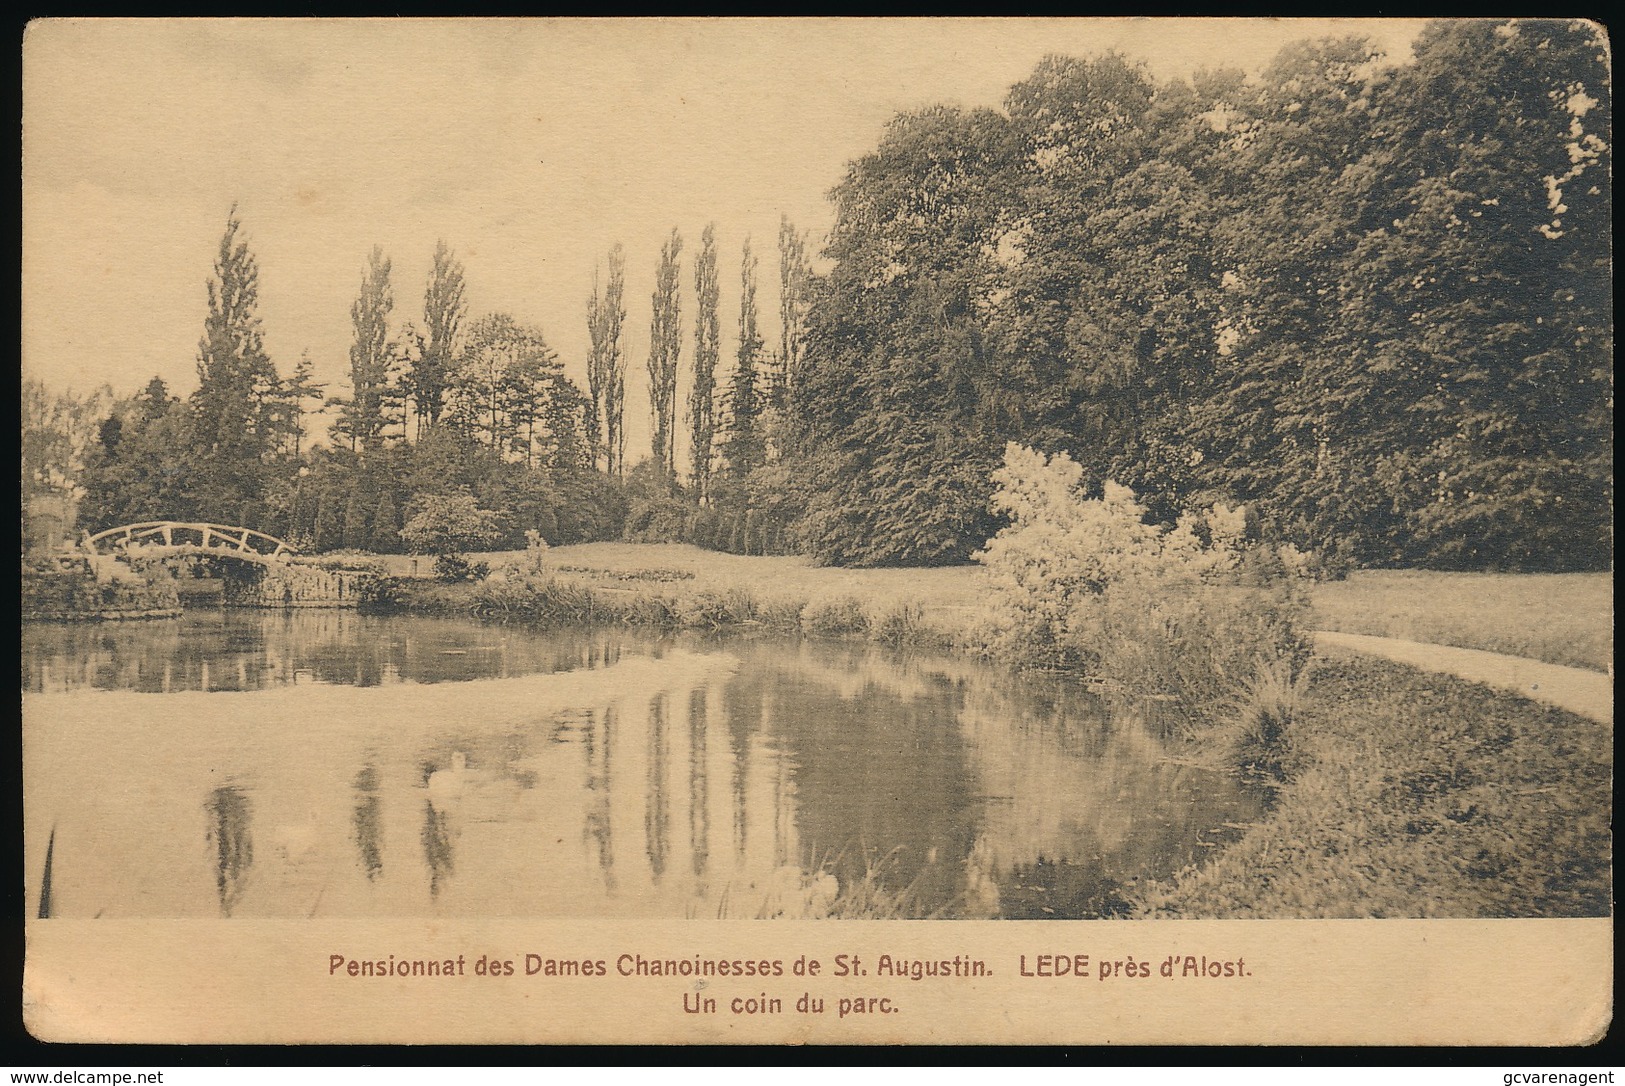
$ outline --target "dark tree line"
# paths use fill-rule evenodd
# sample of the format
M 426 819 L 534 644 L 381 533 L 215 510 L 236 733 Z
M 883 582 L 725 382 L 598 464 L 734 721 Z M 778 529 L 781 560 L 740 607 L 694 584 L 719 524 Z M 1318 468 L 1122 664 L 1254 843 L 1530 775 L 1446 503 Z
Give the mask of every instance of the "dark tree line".
M 794 528 L 800 483 L 793 468 L 782 462 L 787 389 L 804 353 L 803 331 L 814 283 L 803 235 L 785 218 L 779 230 L 780 346 L 771 351 L 761 328 L 758 295 L 760 263 L 747 236 L 741 249 L 738 280 L 739 318 L 730 359 L 724 357 L 719 308 L 722 286 L 712 225 L 705 228 L 694 267 L 696 311 L 687 403 L 688 471 L 679 474 L 674 461 L 675 405 L 681 333 L 676 291 L 682 238 L 674 230 L 662 249 L 651 310 L 651 360 L 649 370 L 653 423 L 652 458 L 624 472 L 627 511 L 624 538 L 641 542 L 689 542 L 703 547 L 752 555 L 794 553 L 800 542 Z M 608 303 L 595 291 L 589 310 L 589 330 L 599 329 Z M 594 330 L 594 343 L 610 341 Z
M 927 109 L 896 118 L 876 151 L 854 163 L 834 194 L 838 218 L 826 255 L 835 262 L 807 316 L 805 358 L 789 392 L 799 536 L 816 557 L 833 563 L 886 564 L 962 560 L 997 528 L 987 511 L 988 477 L 1007 439 L 1073 455 L 1093 479 L 1129 484 L 1164 516 L 1213 496 L 1248 501 L 1280 537 L 1367 564 L 1534 568 L 1604 567 L 1611 559 L 1611 92 L 1606 46 L 1596 26 L 1572 22 L 1436 22 L 1416 41 L 1416 63 L 1385 69 L 1358 38 L 1303 43 L 1284 50 L 1258 81 L 1225 70 L 1160 84 L 1124 57 L 1049 58 L 995 110 Z

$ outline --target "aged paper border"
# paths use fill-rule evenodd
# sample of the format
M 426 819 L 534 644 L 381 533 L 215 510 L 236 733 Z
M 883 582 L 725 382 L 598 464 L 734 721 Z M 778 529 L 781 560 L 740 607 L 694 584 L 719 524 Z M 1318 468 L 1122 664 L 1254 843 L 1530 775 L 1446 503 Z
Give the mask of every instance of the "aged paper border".
M 41 1039 L 95 1043 L 304 1044 L 812 1044 L 1561 1046 L 1593 1043 L 1607 1029 L 1612 1013 L 1612 923 L 1611 919 L 1494 921 L 831 921 L 811 922 L 33 921 L 29 925 L 26 1022 Z M 517 964 L 514 977 L 369 979 L 329 973 L 333 955 L 463 957 L 498 956 Z M 782 960 L 787 975 L 770 980 L 626 978 L 617 974 L 622 955 Z M 881 956 L 931 958 L 958 955 L 986 960 L 992 975 L 978 980 L 912 981 L 904 978 L 834 977 L 838 954 L 873 964 Z M 1160 965 L 1169 954 L 1245 961 L 1246 978 L 1162 978 Z M 529 954 L 605 960 L 604 978 L 525 977 L 523 959 Z M 1154 964 L 1150 979 L 1102 979 L 1099 963 L 1131 959 Z M 1040 956 L 1072 959 L 1088 956 L 1087 976 L 1040 977 Z M 734 1013 L 731 1004 L 764 993 L 784 999 L 777 1015 Z M 842 999 L 889 999 L 892 1013 L 836 1015 Z M 688 1014 L 684 1002 L 716 996 L 717 1014 Z M 803 994 L 827 1001 L 821 1016 L 793 1009 Z M 819 960 L 821 977 L 795 976 L 796 961 Z
M 725 922 L 465 921 L 27 921 L 23 1002 L 26 1026 L 42 1040 L 87 1043 L 297 1044 L 302 1043 L 587 1043 L 1493 1045 L 1577 1045 L 1596 1041 L 1612 1021 L 1613 920 L 1428 921 Z M 513 977 L 357 979 L 330 970 L 333 956 L 498 957 L 521 964 Z M 622 977 L 616 964 L 627 952 L 649 957 L 778 960 L 787 973 L 770 981 Z M 958 955 L 985 960 L 990 976 L 940 981 L 834 975 L 838 955 L 874 962 L 881 954 L 936 959 Z M 605 960 L 610 973 L 601 979 L 526 977 L 521 963 L 531 954 Z M 1210 978 L 1160 975 L 1169 957 L 1245 962 L 1245 975 Z M 783 999 L 782 1014 L 732 1014 L 731 1001 L 760 994 Z M 1152 965 L 1148 979 L 1101 978 L 1101 964 L 1128 960 Z M 836 1015 L 841 999 L 887 1000 L 880 1013 Z M 826 999 L 825 1015 L 799 1014 L 793 1004 L 805 993 Z M 716 996 L 719 1013 L 691 1015 L 686 999 Z M 797 975 L 796 962 L 819 961 L 821 976 Z

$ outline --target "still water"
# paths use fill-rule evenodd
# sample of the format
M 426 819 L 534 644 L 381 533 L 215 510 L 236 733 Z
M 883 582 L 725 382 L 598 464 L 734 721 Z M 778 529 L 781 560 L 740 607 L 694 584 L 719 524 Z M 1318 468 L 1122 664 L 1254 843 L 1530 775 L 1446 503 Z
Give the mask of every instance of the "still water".
M 445 619 L 361 616 L 353 612 L 193 610 L 178 620 L 29 628 L 22 633 L 29 912 L 37 911 L 47 850 L 52 917 L 737 917 L 821 915 L 837 892 L 862 888 L 914 915 L 1085 919 L 1119 912 L 1126 881 L 1167 875 L 1194 861 L 1261 813 L 1261 798 L 1228 775 L 1184 763 L 1155 732 L 1167 723 L 1115 716 L 1073 680 L 1016 675 L 955 656 L 899 652 L 869 644 L 753 637 L 660 636 L 615 628 L 541 632 Z

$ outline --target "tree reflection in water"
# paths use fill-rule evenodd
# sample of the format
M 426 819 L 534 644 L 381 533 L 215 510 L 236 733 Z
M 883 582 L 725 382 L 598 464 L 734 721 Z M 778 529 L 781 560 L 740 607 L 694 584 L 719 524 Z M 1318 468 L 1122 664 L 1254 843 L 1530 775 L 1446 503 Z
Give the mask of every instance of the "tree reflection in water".
M 703 688 L 696 688 L 690 693 L 689 714 L 689 738 L 690 844 L 693 875 L 703 880 L 709 856 L 709 838 L 710 834 L 708 778 L 707 773 L 707 691 Z
M 583 748 L 585 767 L 586 812 L 584 823 L 584 836 L 595 849 L 598 868 L 601 872 L 606 892 L 613 897 L 616 891 L 611 804 L 611 754 L 616 716 L 614 706 L 603 709 L 600 727 L 591 727 L 584 733 Z
M 243 892 L 253 860 L 253 845 L 250 831 L 251 803 L 237 786 L 221 786 L 210 793 L 204 804 L 208 817 L 206 842 L 215 858 L 216 885 L 222 916 L 230 917 Z
M 1260 801 L 1230 777 L 1173 762 L 1154 722 L 1113 716 L 1074 681 L 1012 675 L 961 657 L 900 653 L 868 645 L 761 638 L 654 637 L 633 631 L 524 631 L 415 622 L 383 628 L 407 660 L 429 661 L 427 645 L 502 640 L 504 660 L 591 660 L 601 666 L 482 684 L 289 689 L 227 695 L 118 695 L 119 712 L 99 717 L 79 700 L 106 694 L 45 694 L 30 702 L 24 745 L 65 784 L 61 803 L 30 802 L 39 820 L 63 820 L 61 838 L 94 845 L 55 853 L 52 907 L 76 916 L 309 916 L 398 916 L 754 917 L 818 907 L 803 891 L 825 870 L 843 887 L 911 895 L 919 912 L 969 916 L 1086 917 L 1112 914 L 1125 881 L 1173 872 L 1258 813 Z M 97 639 L 95 654 L 122 658 L 118 630 Z M 198 800 L 206 807 L 208 852 L 196 849 Z M 447 657 L 445 675 L 466 675 L 470 655 Z M 300 847 L 275 848 L 286 825 Z M 333 636 L 344 623 L 309 627 Z
M 658 881 L 665 873 L 669 846 L 671 797 L 666 782 L 669 759 L 669 742 L 667 734 L 667 696 L 661 693 L 650 702 L 648 714 L 647 741 L 647 787 L 645 795 L 645 824 L 647 853 L 653 877 Z
M 378 794 L 378 772 L 376 766 L 369 762 L 356 775 L 354 786 L 357 796 L 353 817 L 356 842 L 362 867 L 369 881 L 376 880 L 382 871 L 382 854 L 381 803 Z

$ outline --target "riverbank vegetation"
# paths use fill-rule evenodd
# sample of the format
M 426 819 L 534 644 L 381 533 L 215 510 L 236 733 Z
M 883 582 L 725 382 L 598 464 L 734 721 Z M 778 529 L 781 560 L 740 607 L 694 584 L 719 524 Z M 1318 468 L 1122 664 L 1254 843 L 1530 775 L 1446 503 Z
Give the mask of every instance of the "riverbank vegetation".
M 1223 918 L 1608 916 L 1611 911 L 1612 733 L 1606 725 L 1445 676 L 1428 675 L 1385 661 L 1350 656 L 1319 661 L 1288 728 L 1294 756 L 1269 816 L 1203 866 L 1134 890 L 1138 916 Z
M 23 560 L 20 581 L 20 614 L 24 621 L 56 621 L 77 622 L 178 616 L 182 611 L 174 573 L 161 563 L 120 564 L 84 555 L 41 557 Z
M 1250 537 L 1244 511 L 1217 503 L 1199 512 L 1181 512 L 1170 529 L 1157 526 L 1131 490 L 1108 481 L 1098 499 L 1087 495 L 1081 466 L 1063 453 L 1051 457 L 1012 443 L 994 477 L 993 508 L 1009 522 L 975 557 L 987 572 L 985 602 L 967 638 L 970 647 L 1013 667 L 1063 667 L 1094 677 L 1120 697 L 1165 699 L 1177 703 L 1193 734 L 1216 722 L 1259 675 L 1283 671 L 1294 682 L 1311 654 L 1304 585 L 1313 572 L 1307 558 L 1295 550 Z
M 1504 574 L 1421 571 L 1356 571 L 1343 580 L 1316 579 L 1302 585 L 1311 605 L 1309 624 L 1316 628 L 1404 638 L 1530 657 L 1553 663 L 1604 670 L 1612 658 L 1612 574 Z M 689 581 L 716 593 L 741 588 L 770 606 L 779 596 L 802 599 L 851 597 L 889 607 L 906 603 L 918 605 L 927 626 L 945 633 L 959 628 L 983 599 L 982 570 L 977 564 L 919 568 L 859 568 L 822 566 L 803 556 L 752 557 L 712 551 L 688 544 L 635 544 L 615 542 L 559 546 L 546 551 L 540 568 L 550 575 L 612 586 Z M 526 551 L 472 553 L 469 558 L 496 571 L 529 561 Z M 398 578 L 413 577 L 413 558 L 391 555 L 375 559 Z M 428 576 L 433 561 L 417 560 L 417 576 Z

